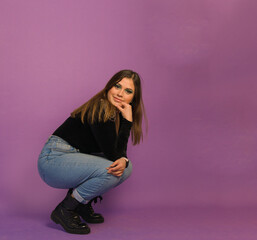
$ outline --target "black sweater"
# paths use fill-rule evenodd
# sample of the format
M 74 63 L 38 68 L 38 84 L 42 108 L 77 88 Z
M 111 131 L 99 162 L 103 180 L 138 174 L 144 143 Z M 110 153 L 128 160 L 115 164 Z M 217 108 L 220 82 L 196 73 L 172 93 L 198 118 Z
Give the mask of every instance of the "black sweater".
M 132 122 L 127 120 L 120 115 L 120 125 L 118 134 L 116 134 L 115 122 L 113 120 L 109 120 L 106 122 L 96 122 L 92 124 L 88 123 L 85 117 L 84 125 L 81 121 L 81 118 L 79 117 L 74 118 L 70 117 L 58 128 L 57 128 L 53 134 L 60 137 L 67 142 L 72 146 L 78 149 L 81 153 L 92 154 L 97 154 L 102 153 L 108 160 L 114 161 L 122 157 L 127 157 L 126 150 L 127 152 L 127 145 L 130 133 L 130 130 L 132 126 Z

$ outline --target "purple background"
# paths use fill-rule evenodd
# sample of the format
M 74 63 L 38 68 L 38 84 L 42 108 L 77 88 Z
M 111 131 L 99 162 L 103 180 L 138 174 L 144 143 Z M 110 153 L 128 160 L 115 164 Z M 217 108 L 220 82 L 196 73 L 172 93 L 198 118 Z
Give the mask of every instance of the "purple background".
M 128 155 L 134 165 L 134 171 L 130 179 L 122 185 L 106 194 L 101 207 L 105 209 L 165 208 L 182 207 L 256 207 L 257 197 L 257 146 L 257 80 L 257 56 L 256 1 L 252 0 L 105 0 L 94 1 L 48 0 L 38 1 L 1 0 L 0 5 L 0 96 L 1 110 L 0 127 L 1 139 L 0 210 L 1 214 L 27 215 L 48 214 L 65 195 L 65 190 L 57 190 L 46 185 L 40 178 L 37 171 L 37 158 L 47 138 L 66 118 L 72 111 L 102 89 L 111 76 L 119 70 L 128 68 L 139 72 L 143 80 L 143 95 L 149 122 L 149 132 L 143 143 L 135 147 L 129 144 Z

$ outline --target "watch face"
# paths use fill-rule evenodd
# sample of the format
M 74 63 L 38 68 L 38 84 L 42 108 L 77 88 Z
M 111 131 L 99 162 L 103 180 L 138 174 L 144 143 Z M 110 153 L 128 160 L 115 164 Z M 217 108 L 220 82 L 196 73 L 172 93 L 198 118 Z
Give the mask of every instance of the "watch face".
M 127 158 L 126 160 L 126 168 L 127 168 L 129 164 L 129 160 Z

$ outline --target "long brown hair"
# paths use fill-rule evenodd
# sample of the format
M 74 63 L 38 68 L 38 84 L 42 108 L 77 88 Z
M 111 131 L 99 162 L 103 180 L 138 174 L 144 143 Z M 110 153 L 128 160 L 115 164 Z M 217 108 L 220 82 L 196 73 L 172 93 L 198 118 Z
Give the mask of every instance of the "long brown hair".
M 147 129 L 147 119 L 143 102 L 142 95 L 141 81 L 139 75 L 135 72 L 131 70 L 121 70 L 112 77 L 107 83 L 104 89 L 99 92 L 88 101 L 78 108 L 71 113 L 71 117 L 75 118 L 79 114 L 83 123 L 84 123 L 85 113 L 87 116 L 86 120 L 90 123 L 97 121 L 101 121 L 105 122 L 110 119 L 115 119 L 116 129 L 117 131 L 119 127 L 119 115 L 117 112 L 117 108 L 110 103 L 107 97 L 108 91 L 116 84 L 124 78 L 132 79 L 135 87 L 135 91 L 133 99 L 131 104 L 132 106 L 132 114 L 133 120 L 131 132 L 133 145 L 139 144 L 141 139 L 143 141 L 142 120 L 144 118 Z

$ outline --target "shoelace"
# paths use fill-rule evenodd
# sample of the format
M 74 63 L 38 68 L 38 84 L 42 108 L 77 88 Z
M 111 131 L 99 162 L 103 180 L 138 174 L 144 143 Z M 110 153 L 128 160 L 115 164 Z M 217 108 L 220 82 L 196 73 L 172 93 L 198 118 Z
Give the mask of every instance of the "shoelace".
M 90 200 L 88 204 L 88 207 L 91 214 L 92 216 L 94 214 L 94 210 L 91 204 L 93 201 L 95 205 L 96 204 L 98 200 L 99 197 L 100 201 L 100 204 L 103 198 L 101 197 L 103 196 L 96 196 L 96 197 Z
M 96 205 L 97 202 L 98 197 L 100 200 L 100 204 L 103 199 L 103 197 L 101 196 L 96 196 L 96 197 L 90 200 L 91 203 L 93 201 Z

